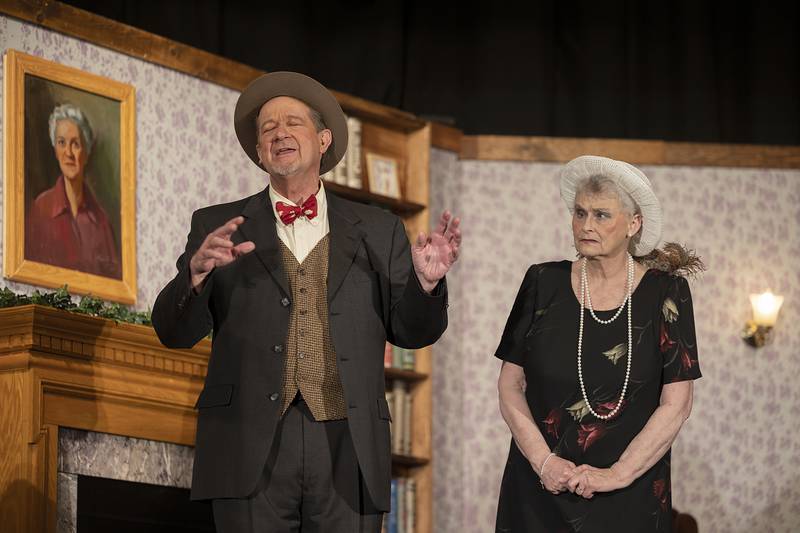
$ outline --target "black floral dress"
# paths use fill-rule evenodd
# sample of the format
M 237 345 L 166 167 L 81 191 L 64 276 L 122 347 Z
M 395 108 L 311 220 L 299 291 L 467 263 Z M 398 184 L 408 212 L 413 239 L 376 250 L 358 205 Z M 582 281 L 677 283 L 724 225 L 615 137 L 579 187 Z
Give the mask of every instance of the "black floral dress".
M 554 453 L 579 465 L 585 463 L 600 468 L 611 467 L 645 425 L 659 404 L 662 384 L 700 378 L 691 296 L 686 279 L 656 270 L 647 271 L 632 296 L 633 355 L 630 382 L 624 403 L 616 416 L 606 421 L 595 418 L 586 408 L 577 379 L 577 343 L 580 306 L 571 286 L 571 261 L 534 265 L 527 271 L 495 356 L 524 368 L 527 383 L 526 398 L 536 424 Z M 497 532 L 583 532 L 671 532 L 670 452 L 629 486 L 609 493 L 597 493 L 590 501 L 566 491 L 556 496 L 541 487 L 538 476 L 512 440 L 501 488 L 497 519 Z M 597 323 L 586 310 L 582 353 L 584 385 L 593 408 L 601 415 L 611 412 L 619 398 L 627 363 L 627 310 L 608 326 Z M 613 317 L 613 311 L 595 311 L 601 320 Z

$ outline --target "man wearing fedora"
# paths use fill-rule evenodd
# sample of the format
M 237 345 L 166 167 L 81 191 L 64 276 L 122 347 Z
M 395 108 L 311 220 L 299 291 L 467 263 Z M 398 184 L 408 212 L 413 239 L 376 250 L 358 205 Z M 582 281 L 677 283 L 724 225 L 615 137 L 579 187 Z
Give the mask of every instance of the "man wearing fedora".
M 415 349 L 436 342 L 447 326 L 447 293 L 444 277 L 457 258 L 461 239 L 459 220 L 446 211 L 430 236 L 422 233 L 410 247 L 401 220 L 387 211 L 342 199 L 326 191 L 319 176 L 336 166 L 347 148 L 346 119 L 335 98 L 319 82 L 298 73 L 276 72 L 259 77 L 246 88 L 237 102 L 234 119 L 237 136 L 247 155 L 270 175 L 270 185 L 261 193 L 235 202 L 207 207 L 194 212 L 185 252 L 177 261 L 178 274 L 159 294 L 151 316 L 161 342 L 172 348 L 189 348 L 213 330 L 213 345 L 205 386 L 196 404 L 199 411 L 191 498 L 211 499 L 218 532 L 378 532 L 389 505 L 391 466 L 389 426 L 390 416 L 384 392 L 383 355 L 385 341 Z

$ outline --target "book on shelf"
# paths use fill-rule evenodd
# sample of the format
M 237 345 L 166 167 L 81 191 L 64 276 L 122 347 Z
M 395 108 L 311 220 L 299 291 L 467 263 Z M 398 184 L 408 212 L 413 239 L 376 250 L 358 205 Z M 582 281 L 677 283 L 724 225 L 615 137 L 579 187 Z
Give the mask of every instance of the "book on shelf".
M 400 455 L 411 455 L 412 413 L 412 397 L 408 390 L 407 384 L 401 380 L 393 380 L 391 389 L 387 394 L 387 401 L 389 405 L 392 419 L 391 438 L 392 436 L 392 453 Z
M 398 533 L 403 533 L 407 531 L 406 526 L 406 515 L 405 511 L 406 507 L 406 479 L 401 477 L 397 479 L 397 527 Z
M 345 158 L 347 159 L 346 172 L 346 185 L 352 188 L 362 189 L 362 164 L 361 133 L 362 125 L 360 120 L 354 117 L 347 117 L 348 139 L 348 146 Z
M 338 164 L 331 171 L 332 175 L 331 180 L 335 183 L 342 185 L 347 185 L 348 161 L 348 154 L 351 148 L 351 144 L 348 142 L 348 147 L 344 155 Z
M 411 455 L 411 430 L 412 408 L 412 396 L 407 392 L 403 397 L 404 404 L 403 409 L 403 418 L 401 428 L 402 435 L 401 436 L 401 453 L 405 455 Z
M 386 518 L 387 528 L 387 533 L 398 533 L 397 526 L 397 479 L 393 478 L 391 481 L 390 498 L 390 512 Z
M 408 478 L 406 481 L 406 486 L 405 509 L 406 517 L 405 522 L 408 533 L 415 531 L 416 523 L 416 480 L 412 478 Z
M 394 346 L 387 342 L 387 346 L 384 355 L 384 366 L 387 368 L 395 368 L 414 371 L 415 367 L 415 351 Z
M 385 345 L 384 358 L 384 368 L 391 368 L 393 361 L 393 346 L 387 341 Z
M 416 519 L 416 482 L 413 478 L 401 477 L 391 479 L 391 508 L 389 514 L 385 517 L 384 526 L 386 533 L 412 533 L 415 531 Z

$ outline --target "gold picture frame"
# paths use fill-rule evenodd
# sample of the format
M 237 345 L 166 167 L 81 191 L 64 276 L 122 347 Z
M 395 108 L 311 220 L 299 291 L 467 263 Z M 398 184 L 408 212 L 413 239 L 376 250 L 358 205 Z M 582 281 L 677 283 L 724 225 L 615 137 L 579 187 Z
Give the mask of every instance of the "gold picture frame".
M 13 50 L 7 50 L 4 59 L 4 204 L 3 275 L 10 280 L 51 288 L 67 285 L 71 293 L 86 294 L 126 304 L 135 304 L 137 295 L 136 260 L 135 162 L 135 90 L 133 86 Z
M 402 193 L 400 181 L 400 162 L 394 158 L 369 152 L 365 154 L 366 162 L 366 175 L 368 184 L 369 192 L 380 195 L 400 200 L 402 199 Z

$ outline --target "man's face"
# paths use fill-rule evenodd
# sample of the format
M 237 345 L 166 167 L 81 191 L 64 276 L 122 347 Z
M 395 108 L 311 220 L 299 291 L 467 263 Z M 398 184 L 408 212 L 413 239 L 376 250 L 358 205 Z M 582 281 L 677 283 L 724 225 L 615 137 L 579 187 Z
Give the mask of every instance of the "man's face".
M 63 175 L 67 180 L 72 180 L 79 176 L 83 177 L 88 157 L 87 151 L 79 127 L 71 120 L 61 120 L 56 123 L 54 151 Z
M 258 134 L 257 152 L 261 163 L 272 177 L 286 177 L 307 174 L 312 171 L 318 176 L 322 156 L 331 143 L 331 132 L 327 129 L 317 132 L 307 105 L 299 100 L 281 95 L 270 100 L 262 106 L 257 119 Z

